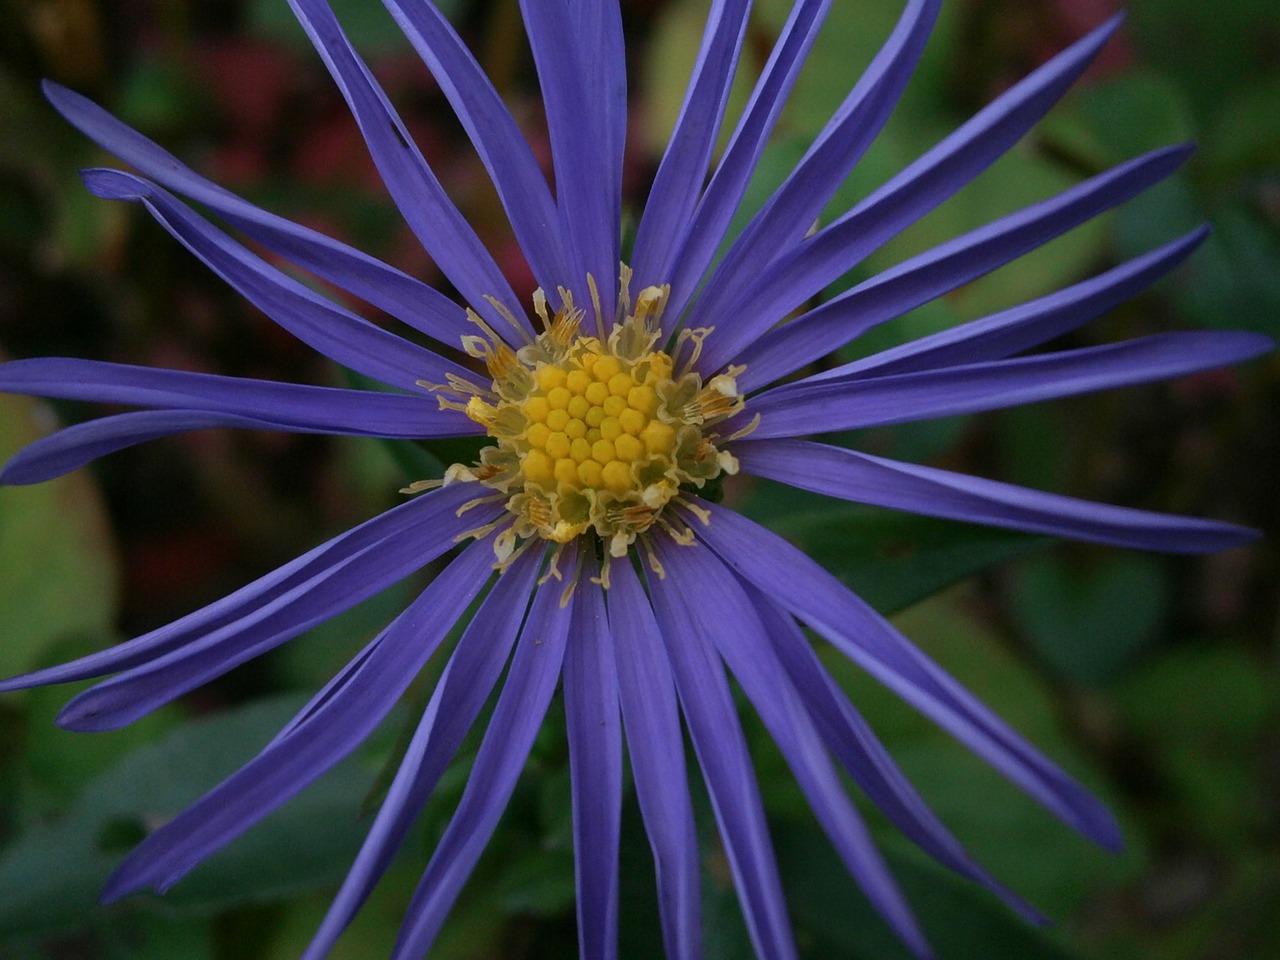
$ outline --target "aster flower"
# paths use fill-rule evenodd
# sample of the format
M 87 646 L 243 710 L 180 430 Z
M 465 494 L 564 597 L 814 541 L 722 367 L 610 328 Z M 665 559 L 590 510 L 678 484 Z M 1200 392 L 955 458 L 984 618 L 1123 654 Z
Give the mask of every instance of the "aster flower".
M 252 304 L 336 363 L 387 385 L 384 392 L 306 386 L 60 358 L 19 360 L 0 366 L 0 391 L 143 407 L 66 428 L 25 448 L 0 473 L 3 483 L 36 483 L 143 440 L 213 426 L 405 439 L 488 436 L 481 458 L 410 486 L 406 501 L 206 607 L 111 649 L 3 682 L 2 690 L 113 675 L 72 699 L 58 722 L 85 731 L 121 727 L 446 556 L 444 570 L 244 767 L 142 842 L 111 877 L 105 898 L 167 887 L 349 754 L 383 719 L 472 604 L 479 604 L 451 655 L 351 870 L 305 956 L 323 957 L 378 881 L 505 669 L 507 674 L 458 807 L 425 869 L 394 950 L 398 959 L 425 955 L 500 816 L 558 688 L 562 693 L 569 747 L 581 956 L 615 956 L 623 740 L 654 857 L 665 949 L 671 959 L 701 956 L 697 849 L 681 722 L 697 755 L 753 946 L 762 959 L 796 956 L 762 805 L 728 682 L 732 675 L 769 731 L 850 874 L 903 941 L 922 956 L 929 948 L 840 779 L 841 769 L 924 851 L 1035 920 L 1036 911 L 984 872 L 926 806 L 815 655 L 802 624 L 927 715 L 1073 829 L 1109 848 L 1120 840 L 1107 810 L 824 570 L 780 537 L 714 501 L 722 478 L 743 472 L 859 503 L 1111 545 L 1176 552 L 1216 551 L 1251 539 L 1244 528 L 1079 501 L 803 439 L 828 432 L 949 416 L 1168 378 L 1244 360 L 1271 348 L 1262 336 L 1221 332 L 1154 335 L 1113 345 L 1032 352 L 1167 274 L 1199 244 L 1202 229 L 1061 291 L 818 374 L 809 365 L 871 329 L 1000 266 L 1152 186 L 1182 165 L 1189 148 L 1158 149 L 902 263 L 813 308 L 821 290 L 975 177 L 1021 137 L 1083 71 L 1118 24 L 1110 21 L 1032 73 L 880 188 L 829 223 L 810 229 L 889 116 L 922 51 L 940 2 L 908 0 L 890 39 L 786 180 L 720 257 L 716 256 L 830 1 L 797 0 L 718 164 L 711 159 L 750 13 L 748 0 L 715 0 L 679 118 L 640 219 L 630 263 L 619 268 L 626 82 L 620 12 L 615 0 L 520 3 L 548 114 L 554 191 L 491 83 L 430 0 L 383 0 L 438 82 L 485 163 L 540 291 L 525 306 L 450 200 L 324 0 L 289 0 L 348 102 L 393 200 L 462 302 L 348 246 L 265 211 L 204 178 L 76 93 L 48 83 L 47 98 L 72 124 L 135 170 L 88 169 L 83 180 L 98 197 L 135 202 Z M 407 339 L 373 324 L 272 266 L 180 197 L 284 259 L 377 307 L 416 332 Z

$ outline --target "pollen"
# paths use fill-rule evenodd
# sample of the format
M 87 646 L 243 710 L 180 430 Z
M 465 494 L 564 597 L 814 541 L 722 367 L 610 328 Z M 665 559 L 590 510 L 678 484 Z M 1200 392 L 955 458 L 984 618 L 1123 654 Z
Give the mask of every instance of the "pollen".
M 494 379 L 490 389 L 470 398 L 464 409 L 495 442 L 481 452 L 481 464 L 454 472 L 457 477 L 471 477 L 505 495 L 515 537 L 565 543 L 584 536 L 598 536 L 612 557 L 621 557 L 654 523 L 670 524 L 661 518 L 665 507 L 683 491 L 695 491 L 737 465 L 733 457 L 717 447 L 716 424 L 741 411 L 743 403 L 732 378 L 721 374 L 704 385 L 698 373 L 678 367 L 677 359 L 660 347 L 665 341 L 661 323 L 667 288 L 645 288 L 631 312 L 625 268 L 618 315 L 609 329 L 598 315 L 593 336 L 581 332 L 583 312 L 574 308 L 570 294 L 561 289 L 562 308 L 549 318 L 545 294 L 534 295 L 546 331 L 515 353 L 500 343 L 470 345 L 469 354 L 485 360 Z

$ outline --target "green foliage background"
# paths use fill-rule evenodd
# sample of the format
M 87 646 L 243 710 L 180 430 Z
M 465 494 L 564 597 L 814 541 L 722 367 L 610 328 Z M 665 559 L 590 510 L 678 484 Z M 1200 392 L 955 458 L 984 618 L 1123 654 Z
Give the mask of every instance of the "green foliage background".
M 1167 558 L 1071 545 L 844 505 L 764 484 L 729 486 L 727 499 L 795 540 L 861 592 L 1018 729 L 1094 787 L 1121 817 L 1129 847 L 1119 858 L 1091 849 L 843 660 L 823 656 L 915 782 L 984 863 L 1061 923 L 1047 930 L 1028 928 L 980 891 L 937 870 L 870 811 L 878 835 L 941 957 L 1256 960 L 1280 955 L 1280 702 L 1277 698 L 1277 366 L 1273 357 L 1243 369 L 1075 401 L 838 438 L 858 448 L 1106 501 L 1247 522 L 1273 534 L 1258 545 L 1209 558 Z M 282 0 L 0 0 L 0 351 L 9 357 L 64 354 L 328 384 L 342 376 L 270 328 L 134 209 L 88 198 L 75 171 L 109 161 L 60 122 L 38 94 L 45 75 L 88 93 L 188 161 L 256 201 L 346 238 L 432 281 L 438 278 L 389 207 L 340 102 Z M 0 959 L 287 960 L 300 953 L 360 840 L 413 701 L 357 755 L 166 895 L 95 907 L 96 890 L 131 845 L 242 762 L 408 598 L 421 581 L 392 589 L 258 662 L 120 732 L 90 736 L 61 732 L 51 722 L 72 689 L 39 690 L 0 698 Z M 892 344 L 1057 288 L 1210 221 L 1214 235 L 1179 273 L 1071 339 L 1075 346 L 1190 326 L 1280 332 L 1280 12 L 1269 0 L 1133 0 L 1127 24 L 1097 66 L 1028 139 L 968 189 L 847 276 L 831 291 L 1150 148 L 1191 138 L 1201 146 L 1193 162 L 1166 186 L 854 344 L 855 353 Z M 166 622 L 396 501 L 396 489 L 466 450 L 211 432 L 126 452 L 51 485 L 0 490 L 0 670 L 7 674 L 65 659 Z M 442 960 L 576 957 L 565 749 L 555 709 L 506 818 L 432 956 Z M 1111 0 L 953 0 L 897 115 L 832 207 L 862 197 L 999 91 L 1114 10 Z M 803 956 L 817 960 L 877 960 L 905 955 L 848 881 L 762 728 L 747 716 Z M 518 284 L 529 286 L 482 171 L 431 83 L 376 0 L 332 2 L 404 112 L 426 154 Z M 626 189 L 640 199 L 679 102 L 707 4 L 698 0 L 626 0 L 633 111 Z M 901 0 L 839 0 L 754 186 L 750 207 L 784 176 L 893 25 Z M 403 906 L 466 781 L 466 756 L 438 791 L 406 851 L 333 955 L 342 959 L 387 956 Z M 541 148 L 537 98 L 513 0 L 455 0 L 447 6 Z M 661 954 L 647 845 L 632 800 L 624 816 L 622 956 L 637 960 Z M 704 798 L 700 797 L 708 958 L 737 960 L 750 954 Z M 0 458 L 52 428 L 99 411 L 0 396 Z M 759 0 L 742 93 L 790 5 Z

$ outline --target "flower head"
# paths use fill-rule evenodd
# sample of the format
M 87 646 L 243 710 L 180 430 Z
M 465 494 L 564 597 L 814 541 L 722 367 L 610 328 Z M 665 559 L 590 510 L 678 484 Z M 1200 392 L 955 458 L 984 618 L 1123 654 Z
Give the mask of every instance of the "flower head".
M 335 764 L 373 730 L 476 601 L 361 851 L 306 956 L 322 957 L 375 885 L 506 667 L 506 678 L 456 814 L 426 866 L 394 956 L 423 957 L 505 806 L 557 688 L 562 692 L 570 748 L 581 956 L 615 955 L 623 739 L 655 859 L 666 951 L 671 959 L 701 956 L 697 853 L 680 718 L 697 755 L 756 953 L 764 959 L 795 956 L 765 818 L 728 681 L 732 674 L 771 734 L 848 870 L 903 941 L 923 955 L 929 947 L 839 779 L 842 768 L 906 835 L 942 864 L 983 884 L 1029 918 L 1036 912 L 988 875 L 930 812 L 818 660 L 803 624 L 942 726 L 1074 829 L 1108 847 L 1120 839 L 1107 811 L 835 579 L 780 537 L 716 502 L 721 479 L 742 471 L 841 499 L 1113 545 L 1185 552 L 1217 550 L 1251 538 L 1241 527 L 1093 504 L 868 455 L 804 438 L 834 431 L 966 413 L 1181 375 L 1243 360 L 1271 348 L 1266 338 L 1237 333 L 1168 333 L 1101 347 L 1023 353 L 1081 325 L 1178 265 L 1204 236 L 1199 230 L 1082 283 L 906 345 L 814 373 L 810 365 L 875 326 L 954 289 L 1137 194 L 1177 169 L 1188 149 L 1156 150 L 900 264 L 817 306 L 805 306 L 836 278 L 963 186 L 1019 139 L 1088 65 L 1117 24 L 1109 22 L 1031 74 L 853 208 L 814 228 L 835 191 L 883 125 L 916 64 L 940 2 L 909 0 L 888 42 L 787 179 L 717 258 L 758 160 L 830 3 L 797 0 L 719 162 L 711 162 L 750 12 L 747 0 L 716 0 L 678 121 L 640 219 L 629 265 L 621 265 L 621 158 L 626 120 L 625 60 L 618 3 L 521 0 L 546 109 L 555 171 L 553 191 L 491 83 L 431 0 L 384 0 L 457 112 L 491 176 L 540 291 L 524 305 L 444 191 L 324 0 L 289 0 L 346 98 L 398 209 L 460 296 L 460 303 L 351 247 L 271 214 L 216 186 L 79 95 L 49 83 L 48 99 L 71 123 L 138 171 L 86 170 L 85 183 L 97 196 L 140 203 L 181 243 L 275 321 L 334 361 L 389 386 L 387 393 L 324 388 L 57 358 L 20 360 L 0 366 L 0 390 L 143 407 L 62 430 L 14 456 L 0 480 L 35 483 L 142 440 L 214 425 L 406 439 L 487 436 L 481 457 L 411 485 L 409 499 L 211 605 L 114 648 L 0 683 L 3 690 L 114 674 L 69 702 L 59 722 L 78 731 L 120 727 L 444 557 L 443 571 L 247 765 L 141 843 L 111 878 L 107 897 L 169 885 Z M 423 336 L 403 338 L 330 301 L 269 264 L 178 197 L 183 196 L 293 264 L 382 309 Z

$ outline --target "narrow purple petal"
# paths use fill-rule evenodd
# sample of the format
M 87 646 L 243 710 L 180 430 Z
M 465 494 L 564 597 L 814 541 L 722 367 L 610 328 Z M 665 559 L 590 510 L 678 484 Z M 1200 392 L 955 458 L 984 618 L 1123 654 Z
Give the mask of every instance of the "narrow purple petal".
M 677 584 L 673 576 L 649 578 L 656 616 L 694 748 L 701 766 L 753 947 L 760 960 L 794 960 L 796 953 L 759 790 L 725 674 L 701 622 L 688 607 L 687 590 L 698 584 Z M 746 616 L 733 611 L 716 628 L 737 632 L 746 628 Z M 662 556 L 685 547 L 667 547 L 666 537 L 653 537 Z
M 1110 814 L 1075 781 L 1027 743 L 881 617 L 816 563 L 780 537 L 732 511 L 705 502 L 700 505 L 710 513 L 710 522 L 697 528 L 697 536 L 746 581 L 806 623 L 861 667 L 975 752 L 1068 825 L 1102 845 L 1114 849 L 1120 846 L 1119 830 Z
M 546 712 L 560 676 L 571 618 L 569 606 L 560 603 L 565 586 L 553 578 L 539 588 L 515 651 L 505 683 L 455 815 L 441 838 L 410 903 L 391 960 L 416 960 L 427 953 L 451 907 L 481 853 L 511 795 Z M 565 547 L 564 570 L 576 570 L 576 547 Z
M 895 933 L 918 956 L 928 956 L 931 951 L 902 893 L 846 793 L 801 698 L 788 679 L 756 614 L 750 599 L 737 580 L 710 550 L 664 545 L 659 551 L 672 597 L 677 598 L 681 615 L 686 621 L 686 634 L 694 631 L 714 645 L 758 713 L 799 783 L 817 818 L 851 875 Z
M 1270 351 L 1275 346 L 1268 337 L 1250 333 L 1197 331 L 1163 334 L 1105 345 L 884 377 L 830 379 L 811 383 L 802 380 L 761 394 L 749 403 L 748 410 L 763 417 L 752 438 L 786 437 L 907 422 L 979 412 L 1113 388 L 1170 379 L 1243 361 Z
M 672 288 L 667 310 L 669 316 L 681 316 L 695 293 L 722 240 L 786 100 L 830 7 L 831 0 L 797 0 L 731 139 L 691 220 L 667 240 L 677 252 L 670 262 L 675 271 L 655 282 L 669 282 Z
M 686 773 L 684 746 L 675 691 L 660 633 L 647 597 L 630 563 L 613 564 L 608 601 L 610 628 L 615 641 L 619 694 L 637 797 L 654 857 L 660 911 L 667 960 L 698 960 L 702 957 L 698 845 Z
M 85 679 L 142 666 L 226 629 L 229 640 L 243 630 L 261 636 L 271 615 L 280 612 L 285 616 L 275 619 L 281 642 L 360 600 L 363 596 L 340 595 L 338 606 L 326 613 L 335 598 L 327 584 L 333 579 L 350 584 L 348 567 L 360 568 L 368 556 L 376 557 L 392 543 L 413 544 L 419 552 L 405 564 L 403 576 L 450 548 L 454 536 L 483 522 L 473 510 L 459 517 L 456 512 L 477 494 L 470 484 L 457 484 L 423 495 L 386 512 L 334 538 L 221 599 L 156 630 L 73 661 L 0 681 L 0 692 Z M 325 587 L 313 598 L 306 587 Z
M 169 410 L 133 412 L 104 417 L 62 429 L 23 448 L 0 469 L 0 485 L 19 485 L 43 482 L 84 466 L 101 457 L 136 444 L 179 433 L 211 428 L 230 428 L 380 437 L 396 436 L 385 432 L 365 431 L 358 423 L 347 427 L 283 423 L 267 417 L 259 418 L 197 410 Z M 442 418 L 435 436 L 457 436 L 479 432 L 465 428 L 457 429 Z M 401 435 L 424 439 L 428 434 L 415 431 Z
M 65 119 L 103 148 L 161 185 L 206 205 L 219 216 L 275 252 L 444 343 L 455 346 L 462 335 L 471 331 L 463 309 L 433 288 L 352 247 L 255 206 L 191 170 L 173 156 L 84 97 L 53 82 L 44 81 L 44 94 Z
M 411 605 L 372 641 L 358 669 L 340 689 L 322 691 L 323 702 L 303 708 L 312 715 L 294 728 L 287 738 L 279 739 L 199 801 L 151 834 L 116 870 L 103 891 L 105 902 L 149 886 L 163 892 L 200 862 L 268 814 L 352 751 L 383 719 L 487 581 L 492 565 L 492 542 L 475 541 L 441 573 Z
M 467 376 L 466 369 L 369 323 L 308 289 L 244 248 L 164 190 L 141 178 L 116 170 L 98 169 L 83 171 L 86 186 L 100 198 L 142 202 L 161 225 L 240 294 L 284 328 L 332 360 L 389 385 L 412 391 L 419 380 L 444 382 L 446 372 Z
M 579 949 L 580 960 L 614 960 L 617 955 L 620 821 L 622 798 L 622 753 L 614 643 L 606 618 L 603 589 L 590 579 L 599 575 L 593 558 L 586 563 L 575 596 L 576 606 L 564 661 L 564 699 L 570 767 Z
M 811 382 L 856 373 L 866 376 L 868 370 L 879 376 L 920 371 L 1004 358 L 1031 348 L 1076 329 L 1149 286 L 1184 261 L 1208 235 L 1208 228 L 1200 228 L 1181 238 L 1084 281 L 1010 309 L 957 326 L 828 370 L 809 378 Z
M 234 414 L 303 429 L 363 435 L 414 438 L 475 433 L 467 428 L 468 419 L 456 411 L 440 410 L 434 398 L 420 392 L 415 395 L 323 387 L 136 366 L 70 358 L 50 357 L 11 361 L 0 365 L 0 392 L 138 406 Z
M 742 299 L 743 288 L 751 286 L 769 264 L 801 239 L 884 126 L 914 70 L 938 14 L 941 0 L 912 0 L 905 7 L 898 24 L 854 88 L 791 173 L 744 230 L 709 279 L 685 321 L 689 327 L 715 326 L 721 329 L 754 312 L 754 302 Z
M 733 448 L 745 471 L 829 496 L 921 514 L 1131 548 L 1183 553 L 1216 552 L 1255 540 L 1258 532 L 1236 525 L 1099 504 L 929 467 L 903 463 L 808 441 L 781 439 L 743 442 Z
M 587 310 L 586 329 L 593 329 L 591 301 L 585 280 L 588 273 L 594 277 L 602 302 L 604 323 L 612 319 L 616 294 L 613 281 L 618 271 L 620 234 L 620 174 L 615 182 L 610 164 L 613 132 L 603 127 L 602 111 L 588 100 L 594 70 L 584 59 L 607 55 L 608 51 L 586 49 L 587 38 L 574 39 L 574 17 L 566 0 L 521 0 L 520 4 L 541 87 L 551 145 L 560 221 L 570 246 L 570 275 L 560 283 L 574 292 L 576 303 Z
M 325 0 L 289 0 L 292 8 L 346 99 L 385 184 L 405 220 L 434 261 L 471 307 L 491 320 L 502 336 L 519 338 L 485 300 L 486 295 L 497 298 L 518 318 L 524 320 L 521 304 L 471 226 L 448 197 L 384 93 L 343 32 Z
M 67 358 L 37 358 L 0 364 L 0 392 L 162 408 L 100 418 L 60 430 L 25 447 L 0 470 L 0 484 L 38 483 L 83 466 L 97 458 L 135 444 L 181 432 L 218 427 L 406 439 L 476 435 L 482 429 L 456 410 L 442 409 L 429 397 L 309 386 L 131 366 Z
M 301 960 L 322 960 L 359 909 L 392 860 L 482 708 L 498 678 L 524 619 L 541 561 L 541 552 L 529 551 L 514 561 L 502 574 L 462 636 L 439 681 L 359 854 Z
M 726 337 L 717 337 L 713 355 L 704 354 L 705 370 L 735 357 L 749 368 L 740 381 L 746 389 L 754 389 L 783 376 L 841 346 L 880 323 L 892 319 L 1021 256 L 1095 216 L 1127 200 L 1174 172 L 1191 155 L 1188 147 L 1171 147 L 1148 154 L 1094 177 L 1051 198 L 993 222 L 896 265 L 751 343 L 773 323 L 753 319 L 731 327 Z
M 926 804 L 842 690 L 821 663 L 811 645 L 792 618 L 761 593 L 748 587 L 770 643 L 793 685 L 803 693 L 803 701 L 828 748 L 866 795 L 904 834 L 943 865 L 995 892 L 1004 902 L 1030 922 L 1041 924 L 1048 922 L 1042 914 L 985 872 Z
M 745 293 L 762 324 L 740 333 L 744 345 L 968 183 L 1022 137 L 1039 120 L 1081 74 L 1121 22 L 1118 16 L 1107 22 L 1020 81 L 891 180 L 829 226 L 778 259 Z
M 586 106 L 594 114 L 592 129 L 599 131 L 601 167 L 596 171 L 596 178 L 603 181 L 607 218 L 605 234 L 599 238 L 603 250 L 612 257 L 614 273 L 598 280 L 606 321 L 613 317 L 616 304 L 615 277 L 620 259 L 622 178 L 628 116 L 627 99 L 627 53 L 623 30 L 621 4 L 568 2 L 566 6 L 576 21 L 571 27 L 573 42 L 569 44 L 576 49 L 583 74 L 577 81 L 584 87 Z M 584 135 L 580 129 L 573 133 L 579 139 Z
M 538 282 L 550 297 L 570 274 L 566 239 L 562 236 L 555 201 L 522 132 L 482 69 L 433 2 L 382 0 L 430 70 L 452 106 L 487 169 L 501 199 L 517 239 Z
M 328 569 L 284 592 L 238 619 L 100 683 L 72 698 L 59 714 L 58 723 L 65 728 L 86 731 L 114 730 L 279 645 L 307 628 L 331 618 L 394 583 L 445 553 L 462 530 L 495 518 L 501 509 L 492 503 L 436 528 L 425 544 L 420 532 L 397 532 L 377 547 L 343 565 Z
M 672 239 L 680 236 L 690 222 L 701 192 L 728 101 L 750 15 L 750 0 L 714 0 L 682 108 L 654 179 L 642 216 L 638 222 L 631 263 L 636 290 L 666 283 L 673 273 L 678 246 Z

